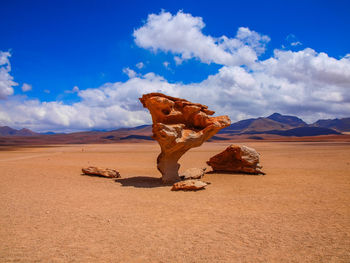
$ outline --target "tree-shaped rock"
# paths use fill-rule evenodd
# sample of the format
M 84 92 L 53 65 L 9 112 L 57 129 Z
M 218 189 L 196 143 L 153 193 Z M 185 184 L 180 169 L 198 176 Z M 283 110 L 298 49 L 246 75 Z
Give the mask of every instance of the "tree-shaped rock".
M 160 93 L 150 93 L 142 96 L 140 100 L 144 107 L 149 109 L 153 123 L 152 129 L 153 133 L 153 137 L 160 144 L 161 152 L 157 159 L 157 169 L 161 172 L 163 182 L 168 183 L 176 182 L 180 180 L 178 173 L 179 167 L 178 161 L 185 152 L 194 147 L 197 147 L 217 133 L 221 129 L 230 125 L 230 120 L 228 116 L 208 117 L 216 112 L 208 110 L 208 107 L 204 105 L 187 101 L 188 100 L 168 96 Z

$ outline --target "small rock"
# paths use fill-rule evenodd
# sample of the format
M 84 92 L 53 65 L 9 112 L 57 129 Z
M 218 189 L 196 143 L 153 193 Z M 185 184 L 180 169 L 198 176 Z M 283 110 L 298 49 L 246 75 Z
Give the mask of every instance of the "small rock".
M 187 180 L 178 182 L 174 184 L 171 190 L 174 191 L 182 190 L 187 191 L 194 191 L 202 189 L 204 189 L 206 185 L 207 187 L 207 183 L 204 182 L 199 180 L 195 180 L 191 179 L 193 180 Z
M 202 178 L 203 177 L 206 170 L 206 168 L 192 168 L 188 169 L 183 173 L 180 176 L 181 180 L 198 179 Z
M 91 167 L 86 168 L 82 168 L 82 172 L 87 175 L 92 175 L 105 177 L 110 178 L 119 178 L 121 177 L 118 171 L 117 171 L 113 169 L 106 168 L 106 169 L 95 167 L 89 166 Z

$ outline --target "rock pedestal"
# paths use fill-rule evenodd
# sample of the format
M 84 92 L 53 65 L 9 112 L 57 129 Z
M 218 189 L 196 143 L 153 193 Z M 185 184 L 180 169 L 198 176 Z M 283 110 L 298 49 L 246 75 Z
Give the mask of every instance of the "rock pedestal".
M 210 158 L 207 164 L 212 167 L 213 171 L 226 172 L 238 173 L 261 174 L 266 174 L 261 171 L 262 166 L 259 163 L 259 153 L 254 149 L 244 146 L 235 145 L 231 145 L 222 152 Z
M 197 147 L 217 133 L 221 129 L 230 125 L 230 120 L 228 116 L 211 117 L 215 112 L 210 110 L 204 105 L 187 101 L 188 100 L 168 96 L 160 93 L 150 93 L 142 96 L 140 100 L 144 107 L 148 109 L 152 117 L 153 124 L 152 128 L 153 134 L 153 138 L 158 141 L 161 148 L 161 152 L 157 159 L 157 167 L 162 175 L 162 181 L 165 183 L 172 183 L 180 180 L 178 173 L 179 167 L 178 161 L 185 152 L 194 147 Z

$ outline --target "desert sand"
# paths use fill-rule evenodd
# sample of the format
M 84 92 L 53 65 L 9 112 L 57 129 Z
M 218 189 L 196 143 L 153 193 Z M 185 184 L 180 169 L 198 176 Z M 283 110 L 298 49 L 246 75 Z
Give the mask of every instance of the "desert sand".
M 265 142 L 245 142 L 244 144 L 260 152 L 265 177 L 240 174 L 206 174 L 203 180 L 211 182 L 205 190 L 194 192 L 171 192 L 169 186 L 162 186 L 155 162 L 160 148 L 155 142 L 139 143 L 52 146 L 48 147 L 1 148 L 0 156 L 0 262 L 350 262 L 350 142 Z M 201 147 L 190 150 L 180 161 L 181 165 L 180 172 L 192 167 L 206 167 L 207 160 L 227 147 L 229 142 L 219 143 L 206 143 Z M 81 175 L 81 168 L 91 165 L 114 168 L 120 172 L 122 179 L 112 179 Z

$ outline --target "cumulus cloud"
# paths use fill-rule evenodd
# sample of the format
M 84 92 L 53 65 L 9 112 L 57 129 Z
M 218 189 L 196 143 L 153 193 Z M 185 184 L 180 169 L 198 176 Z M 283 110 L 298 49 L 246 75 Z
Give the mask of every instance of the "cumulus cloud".
M 299 41 L 295 41 L 297 42 L 293 42 L 292 41 L 291 46 L 298 46 L 303 44 Z
M 74 86 L 72 90 L 74 93 L 80 92 L 79 91 L 79 87 L 78 86 Z
M 14 91 L 13 87 L 19 84 L 15 82 L 14 82 L 12 77 L 9 72 L 11 71 L 11 67 L 10 63 L 9 58 L 12 55 L 8 52 L 4 52 L 0 51 L 0 99 L 6 99 L 6 98 L 14 93 Z
M 204 35 L 201 30 L 205 26 L 201 18 L 180 12 L 175 15 L 163 12 L 158 15 L 150 15 L 145 25 L 133 32 L 137 45 L 150 49 L 168 51 L 174 53 L 174 59 L 177 65 L 192 57 L 207 63 L 213 62 L 222 65 L 218 72 L 209 76 L 201 82 L 188 84 L 178 83 L 170 83 L 164 78 L 152 72 L 142 75 L 129 68 L 123 70 L 130 78 L 124 82 L 107 83 L 97 88 L 82 90 L 75 86 L 72 91 L 76 92 L 81 101 L 71 104 L 60 102 L 41 102 L 7 94 L 8 99 L 0 102 L 0 124 L 16 127 L 25 127 L 40 131 L 50 130 L 65 131 L 96 129 L 112 129 L 123 126 L 135 126 L 151 122 L 150 116 L 138 100 L 143 94 L 151 92 L 161 92 L 171 96 L 180 97 L 207 105 L 218 114 L 227 114 L 234 121 L 252 117 L 265 116 L 275 112 L 300 116 L 310 123 L 320 118 L 350 117 L 350 58 L 349 53 L 340 59 L 333 58 L 322 52 L 319 53 L 309 47 L 296 52 L 289 50 L 275 50 L 272 57 L 265 60 L 258 60 L 257 57 L 265 51 L 265 45 L 270 39 L 245 27 L 239 28 L 235 38 L 222 37 L 216 38 Z M 8 55 L 0 57 L 1 66 L 5 69 L 8 82 L 7 87 L 12 87 L 15 83 L 9 73 L 10 69 Z M 248 65 L 244 63 L 235 63 L 239 61 L 253 62 Z
M 297 38 L 294 34 L 289 34 L 286 38 L 287 43 L 291 46 L 294 47 L 301 46 L 302 44 Z
M 269 37 L 265 35 L 262 35 L 254 31 L 253 31 L 246 27 L 240 27 L 237 32 L 236 38 L 246 45 L 253 48 L 256 52 L 258 56 L 264 53 L 266 44 L 270 41 Z
M 275 50 L 274 57 L 261 62 L 260 67 L 270 75 L 281 78 L 285 78 L 292 83 L 312 83 L 313 85 L 320 84 L 321 86 L 328 85 L 335 85 L 349 88 L 350 78 L 350 60 L 345 57 L 340 60 L 330 57 L 324 52 L 318 53 L 314 50 L 310 48 L 307 48 L 298 52 Z
M 140 62 L 136 64 L 136 67 L 139 69 L 145 68 L 143 67 L 145 66 L 143 62 Z
M 164 61 L 163 64 L 164 67 L 167 68 L 169 67 L 170 63 L 168 61 Z
M 124 68 L 123 70 L 123 74 L 124 72 L 129 78 L 133 78 L 137 76 L 137 73 L 133 70 L 127 67 L 128 68 Z
M 170 83 L 162 77 L 153 73 L 149 73 L 131 78 L 125 82 L 107 83 L 100 87 L 92 89 L 80 90 L 78 94 L 82 101 L 67 106 L 62 102 L 41 102 L 37 100 L 21 100 L 15 97 L 9 99 L 4 103 L 0 105 L 0 122 L 19 127 L 26 127 L 41 131 L 54 129 L 62 131 L 83 130 L 95 128 L 111 129 L 122 126 L 135 126 L 151 122 L 149 113 L 143 109 L 138 99 L 145 93 L 158 92 L 206 104 L 218 114 L 228 114 L 234 122 L 244 118 L 263 116 L 276 112 L 298 115 L 310 122 L 319 118 L 346 117 L 350 115 L 350 98 L 348 90 L 350 82 L 349 73 L 350 60 L 346 58 L 338 60 L 309 49 L 297 52 L 276 51 L 273 57 L 260 63 L 252 70 L 237 66 L 223 66 L 216 74 L 210 75 L 205 81 L 190 84 Z M 5 110 L 11 108 L 11 111 Z
M 177 85 L 168 83 L 165 79 L 152 73 L 148 73 L 140 77 L 131 78 L 125 82 L 107 83 L 98 88 L 79 91 L 78 95 L 81 99 L 81 101 L 70 105 L 55 101 L 53 102 L 42 102 L 38 100 L 29 100 L 22 97 L 14 96 L 10 98 L 0 105 L 0 122 L 13 127 L 26 127 L 38 131 L 54 130 L 59 131 L 66 132 L 96 128 L 112 129 L 117 127 L 134 126 L 140 125 L 151 121 L 149 114 L 143 108 L 138 99 L 142 94 L 152 92 L 161 92 L 173 95 L 179 95 Z
M 183 61 L 183 59 L 177 56 L 174 56 L 174 60 L 176 64 L 177 65 L 181 65 Z
M 23 92 L 26 92 L 32 90 L 32 86 L 30 84 L 24 83 L 21 88 Z
M 239 28 L 235 38 L 231 38 L 224 36 L 214 37 L 201 33 L 205 25 L 201 17 L 194 17 L 190 14 L 187 14 L 180 11 L 175 15 L 163 11 L 159 14 L 150 14 L 147 19 L 147 22 L 141 27 L 135 30 L 133 34 L 135 42 L 138 46 L 156 51 L 160 50 L 166 52 L 171 52 L 177 55 L 176 63 L 179 64 L 180 60 L 196 58 L 205 63 L 214 63 L 233 66 L 242 65 L 249 65 L 256 61 L 258 56 L 264 51 L 266 44 L 270 39 L 246 28 Z
M 71 89 L 73 90 L 67 90 L 64 92 L 69 94 L 70 92 L 70 94 L 74 93 L 78 93 L 80 90 L 78 86 L 75 86 Z

